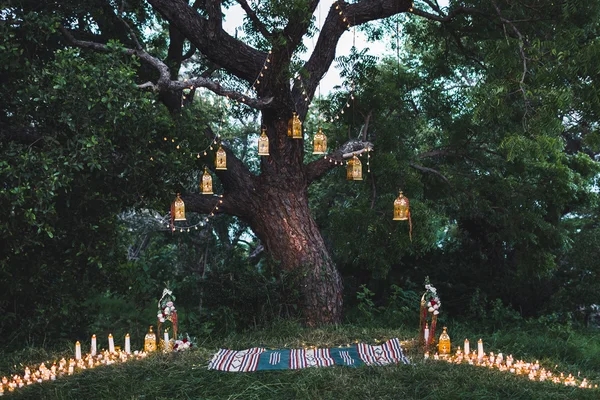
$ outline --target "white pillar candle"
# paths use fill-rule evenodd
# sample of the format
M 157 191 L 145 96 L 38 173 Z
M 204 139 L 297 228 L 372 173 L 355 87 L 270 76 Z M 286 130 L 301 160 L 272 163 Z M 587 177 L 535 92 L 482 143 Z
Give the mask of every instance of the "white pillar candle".
M 429 343 L 428 342 L 429 336 L 429 329 L 427 326 L 424 330 L 424 336 L 425 344 Z
M 125 352 L 129 354 L 131 353 L 130 339 L 130 335 L 128 334 L 126 334 L 125 339 Z
M 94 334 L 91 339 L 91 347 L 90 352 L 92 356 L 95 356 L 97 352 L 97 348 L 96 335 Z
M 482 360 L 484 356 L 484 352 L 482 339 L 479 339 L 478 344 L 478 359 L 481 360 Z
M 110 353 L 114 353 L 115 352 L 114 341 L 112 334 L 109 334 L 108 339 L 109 347 L 109 351 Z
M 77 341 L 75 345 L 75 356 L 76 360 L 80 360 L 82 358 L 81 353 L 81 346 L 79 341 Z
M 164 340 L 165 350 L 167 350 L 169 345 L 169 336 L 168 331 L 165 331 L 164 334 Z
M 464 356 L 468 358 L 470 354 L 470 345 L 468 339 L 465 339 L 464 344 Z

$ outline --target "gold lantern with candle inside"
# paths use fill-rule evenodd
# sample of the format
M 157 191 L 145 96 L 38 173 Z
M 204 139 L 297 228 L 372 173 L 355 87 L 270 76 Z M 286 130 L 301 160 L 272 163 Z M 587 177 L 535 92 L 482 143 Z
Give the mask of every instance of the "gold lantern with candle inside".
M 183 201 L 180 197 L 180 193 L 177 193 L 176 198 L 172 204 L 171 209 L 171 214 L 174 222 L 175 221 L 184 221 L 186 220 L 185 215 L 185 206 Z
M 215 165 L 216 170 L 227 170 L 226 163 L 226 153 L 222 146 L 220 145 L 218 150 L 216 154 Z
M 201 181 L 201 190 L 202 194 L 213 194 L 212 185 L 212 178 L 206 166 Z
M 264 127 L 260 136 L 258 140 L 258 155 L 261 156 L 269 156 L 269 140 Z
M 410 215 L 409 199 L 404 196 L 401 190 L 398 197 L 394 202 L 394 215 L 393 220 L 408 220 Z
M 451 348 L 451 343 L 450 338 L 447 332 L 447 327 L 444 327 L 442 333 L 439 338 L 438 345 L 438 352 L 440 356 L 446 356 L 450 354 Z
M 156 350 L 156 335 L 153 331 L 153 327 L 151 325 L 148 332 L 145 336 L 144 345 L 144 351 L 147 352 L 152 352 Z
M 293 111 L 293 115 L 291 119 L 289 120 L 288 125 L 288 137 L 290 137 L 294 139 L 301 139 L 303 138 L 302 129 L 302 123 L 299 118 L 295 111 L 294 113 Z
M 347 180 L 362 180 L 362 164 L 358 157 L 355 155 L 353 155 L 352 159 L 349 160 L 347 164 Z
M 326 154 L 327 148 L 327 139 L 323 132 L 321 127 L 319 127 L 318 132 L 315 134 L 313 142 L 313 154 Z

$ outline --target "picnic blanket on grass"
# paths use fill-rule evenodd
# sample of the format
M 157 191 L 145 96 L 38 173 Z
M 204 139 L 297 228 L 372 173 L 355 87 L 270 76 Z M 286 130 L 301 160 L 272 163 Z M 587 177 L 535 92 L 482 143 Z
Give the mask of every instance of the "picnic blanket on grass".
M 357 367 L 363 365 L 374 365 L 378 366 L 398 363 L 409 364 L 409 361 L 403 352 L 398 339 L 394 338 L 380 345 L 370 345 L 361 343 L 348 347 L 313 349 L 297 349 L 267 350 L 263 348 L 252 348 L 240 351 L 225 349 L 220 349 L 213 357 L 209 364 L 208 369 L 232 372 L 250 372 L 264 370 L 300 369 L 310 367 L 326 367 L 336 365 L 341 365 L 351 367 Z

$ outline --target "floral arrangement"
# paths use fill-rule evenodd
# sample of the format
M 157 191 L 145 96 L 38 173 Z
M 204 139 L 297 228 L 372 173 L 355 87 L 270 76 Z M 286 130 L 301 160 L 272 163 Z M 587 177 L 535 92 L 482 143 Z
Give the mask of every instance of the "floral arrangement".
M 428 277 L 425 278 L 425 292 L 421 298 L 420 317 L 420 332 L 419 343 L 424 347 L 426 352 L 429 346 L 435 342 L 435 333 L 437 322 L 437 318 L 441 306 L 441 302 L 437 293 L 437 289 L 431 284 Z M 426 324 L 430 313 L 431 315 L 431 325 Z
M 439 313 L 439 308 L 441 307 L 441 303 L 439 298 L 437 294 L 437 290 L 434 286 L 429 283 L 427 278 L 425 286 L 426 291 L 424 295 L 425 301 L 428 308 L 428 312 L 432 313 L 437 316 Z
M 186 334 L 186 338 L 175 340 L 173 347 L 173 351 L 178 352 L 182 352 L 188 350 L 194 346 L 192 339 L 187 335 Z
M 162 296 L 158 303 L 158 310 L 157 317 L 160 323 L 164 323 L 166 320 L 173 321 L 174 316 L 176 319 L 177 312 L 174 303 L 175 298 L 170 290 L 165 288 Z

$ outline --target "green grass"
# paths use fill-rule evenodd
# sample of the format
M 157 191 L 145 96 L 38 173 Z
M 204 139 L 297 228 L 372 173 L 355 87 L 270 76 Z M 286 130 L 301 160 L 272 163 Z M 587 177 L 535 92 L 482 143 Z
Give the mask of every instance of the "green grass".
M 527 378 L 465 365 L 455 366 L 440 362 L 422 362 L 414 351 L 409 351 L 416 361 L 412 366 L 396 365 L 385 367 L 363 367 L 354 369 L 345 367 L 317 368 L 293 371 L 265 371 L 253 373 L 229 373 L 206 370 L 207 362 L 218 347 L 241 349 L 253 346 L 263 346 L 271 348 L 344 345 L 357 340 L 373 343 L 391 337 L 408 339 L 415 334 L 413 329 L 367 328 L 349 325 L 319 329 L 305 329 L 293 323 L 280 323 L 267 330 L 249 332 L 221 338 L 203 338 L 194 352 L 166 355 L 158 354 L 145 360 L 91 370 L 72 376 L 23 388 L 6 397 L 10 399 L 308 399 L 600 399 L 600 390 L 587 390 L 563 387 L 549 383 L 529 382 Z M 558 364 L 558 370 L 577 372 L 600 383 L 600 334 L 591 332 L 555 332 L 522 329 L 501 331 L 483 338 L 489 350 L 533 360 L 539 359 L 546 368 Z M 467 326 L 451 325 L 448 330 L 457 346 L 472 329 Z M 24 352 L 15 353 L 6 359 L 16 359 L 20 354 L 29 361 L 39 355 L 37 362 L 52 359 L 51 355 L 29 349 Z M 5 366 L 0 373 L 9 373 Z M 470 336 L 472 344 L 477 340 Z

